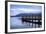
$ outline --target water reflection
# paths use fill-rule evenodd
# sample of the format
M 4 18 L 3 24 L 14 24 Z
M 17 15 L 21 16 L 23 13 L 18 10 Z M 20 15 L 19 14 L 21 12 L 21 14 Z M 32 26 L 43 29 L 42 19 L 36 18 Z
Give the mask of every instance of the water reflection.
M 27 28 L 36 28 L 41 27 L 41 24 L 40 24 L 35 23 L 38 22 L 38 20 L 30 20 L 26 18 L 26 21 L 25 18 L 19 17 L 11 17 L 10 20 L 10 28 L 12 29 L 16 29 Z M 40 19 L 40 21 L 41 21 L 41 20 Z M 33 22 L 32 23 L 32 21 L 33 21 Z M 36 21 L 37 22 L 35 22 L 35 21 Z

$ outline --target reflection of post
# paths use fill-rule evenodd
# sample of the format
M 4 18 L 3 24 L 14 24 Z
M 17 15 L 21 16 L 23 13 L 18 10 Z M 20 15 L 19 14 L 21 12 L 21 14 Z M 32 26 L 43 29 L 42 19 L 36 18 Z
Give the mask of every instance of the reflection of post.
M 29 22 L 29 27 L 30 27 L 30 22 Z M 30 16 L 27 18 L 30 19 Z M 30 20 L 29 20 L 30 21 Z
M 41 25 L 40 21 L 39 19 L 39 21 L 38 24 L 39 22 L 38 27 L 40 27 L 40 23 Z
M 33 14 L 31 15 L 32 19 L 32 28 L 33 26 Z
M 36 27 L 36 15 L 35 17 L 35 29 Z

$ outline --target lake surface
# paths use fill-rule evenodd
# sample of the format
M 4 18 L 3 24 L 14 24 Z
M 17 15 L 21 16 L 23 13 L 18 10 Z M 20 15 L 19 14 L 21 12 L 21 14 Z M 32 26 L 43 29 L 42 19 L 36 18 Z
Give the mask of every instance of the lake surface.
M 29 27 L 29 23 L 25 23 L 25 21 L 23 25 L 21 18 L 22 17 L 11 17 L 10 20 L 10 28 L 13 29 L 21 29 L 26 28 L 35 28 L 35 24 L 33 24 L 33 27 L 32 27 L 32 23 L 31 22 Z M 36 24 L 36 27 L 38 27 L 38 24 Z

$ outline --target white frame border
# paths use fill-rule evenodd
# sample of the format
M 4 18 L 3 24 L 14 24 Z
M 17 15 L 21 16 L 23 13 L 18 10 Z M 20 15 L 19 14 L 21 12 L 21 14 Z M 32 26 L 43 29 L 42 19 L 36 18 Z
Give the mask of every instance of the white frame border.
M 7 20 L 8 24 L 7 22 L 8 26 L 7 24 L 8 30 L 8 32 L 16 32 L 27 31 L 35 31 L 40 30 L 44 30 L 44 4 L 36 4 L 32 3 L 34 4 L 30 3 L 24 3 L 12 2 L 8 2 L 7 11 L 8 9 L 8 16 L 7 14 L 8 18 Z M 23 5 L 35 5 L 42 6 L 42 28 L 34 28 L 22 29 L 10 29 L 10 4 L 14 4 Z

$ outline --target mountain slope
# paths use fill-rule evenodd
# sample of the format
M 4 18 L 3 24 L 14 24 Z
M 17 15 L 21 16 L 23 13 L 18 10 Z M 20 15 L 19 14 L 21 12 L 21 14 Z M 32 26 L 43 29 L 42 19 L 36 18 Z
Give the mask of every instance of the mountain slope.
M 28 16 L 33 16 L 31 15 L 37 16 L 41 16 L 41 13 L 36 14 L 28 13 L 20 13 L 20 14 L 13 16 L 10 17 L 17 17 Z

